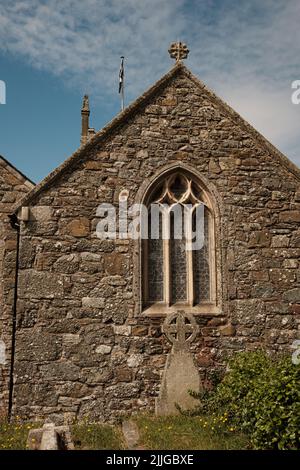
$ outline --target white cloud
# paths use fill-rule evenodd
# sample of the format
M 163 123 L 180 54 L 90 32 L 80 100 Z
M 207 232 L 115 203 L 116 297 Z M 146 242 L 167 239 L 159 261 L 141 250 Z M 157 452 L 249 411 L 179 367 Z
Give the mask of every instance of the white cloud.
M 0 0 L 0 50 L 23 57 L 34 66 L 60 76 L 73 86 L 86 91 L 101 99 L 109 100 L 116 92 L 118 78 L 119 56 L 124 54 L 126 58 L 126 91 L 129 100 L 134 99 L 172 65 L 166 52 L 170 42 L 179 39 L 187 42 L 191 51 L 188 66 L 213 88 L 278 147 L 299 163 L 300 153 L 300 138 L 298 128 L 300 105 L 291 105 L 291 81 L 300 79 L 298 57 L 300 4 L 298 0 L 210 0 L 203 1 L 195 0 L 63 0 Z
M 57 75 L 61 75 L 76 84 L 84 83 L 88 90 L 94 91 L 98 94 L 112 94 L 116 90 L 120 55 L 126 55 L 128 66 L 126 70 L 127 88 L 130 98 L 143 90 L 145 83 L 150 84 L 154 72 L 157 76 L 168 68 L 165 62 L 167 45 L 173 38 L 174 30 L 182 34 L 184 22 L 179 16 L 171 21 L 173 10 L 178 11 L 183 5 L 183 0 L 175 0 L 164 2 L 157 0 L 146 2 L 134 0 L 87 0 L 83 1 L 67 0 L 51 0 L 47 1 L 31 0 L 3 2 L 0 15 L 0 48 L 27 58 L 33 66 L 47 70 Z
M 299 131 L 300 106 L 293 105 L 291 101 L 291 91 L 287 84 L 286 89 L 275 89 L 259 82 L 253 82 L 250 84 L 247 83 L 235 89 L 224 87 L 222 91 L 222 97 L 243 117 L 268 139 L 274 145 L 289 156 L 292 160 L 300 166 L 300 154 L 299 150 L 300 146 Z

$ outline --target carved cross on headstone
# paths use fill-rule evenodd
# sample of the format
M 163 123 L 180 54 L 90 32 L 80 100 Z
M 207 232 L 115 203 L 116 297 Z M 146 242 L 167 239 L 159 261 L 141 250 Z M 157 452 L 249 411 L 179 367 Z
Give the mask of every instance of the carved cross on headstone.
M 176 62 L 178 62 L 182 60 L 187 58 L 189 51 L 189 50 L 187 47 L 187 45 L 181 42 L 171 43 L 169 50 L 168 51 L 170 55 L 170 57 L 176 59 Z
M 196 335 L 198 331 L 198 327 L 195 320 L 193 316 L 183 311 L 179 311 L 174 313 L 167 317 L 165 322 L 162 328 L 167 338 L 173 345 L 174 349 L 184 349 L 190 343 L 194 340 Z

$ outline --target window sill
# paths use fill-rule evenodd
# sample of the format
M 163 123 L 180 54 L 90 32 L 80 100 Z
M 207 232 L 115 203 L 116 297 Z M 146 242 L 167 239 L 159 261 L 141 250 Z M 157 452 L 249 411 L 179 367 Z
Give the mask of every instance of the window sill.
M 222 314 L 222 311 L 220 307 L 212 303 L 204 303 L 200 305 L 190 306 L 183 304 L 174 304 L 170 306 L 166 306 L 165 304 L 160 304 L 158 303 L 145 308 L 142 312 L 142 315 L 145 316 L 158 317 L 165 316 L 171 313 L 173 313 L 179 310 L 182 310 L 187 313 L 198 316 L 200 315 L 217 316 Z

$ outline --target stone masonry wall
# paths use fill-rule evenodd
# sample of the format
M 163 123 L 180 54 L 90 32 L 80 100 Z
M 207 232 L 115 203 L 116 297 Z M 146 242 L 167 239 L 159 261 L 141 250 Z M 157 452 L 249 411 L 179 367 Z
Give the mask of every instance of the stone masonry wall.
M 103 142 L 89 147 L 84 158 L 38 195 L 31 208 L 32 220 L 22 225 L 14 398 L 14 412 L 25 418 L 41 418 L 49 415 L 59 421 L 87 416 L 92 419 L 111 420 L 136 410 L 151 411 L 160 386 L 161 375 L 170 346 L 161 332 L 162 317 L 147 317 L 140 312 L 136 243 L 131 240 L 100 240 L 95 236 L 97 206 L 104 202 L 117 204 L 120 190 L 129 190 L 129 204 L 135 202 L 141 185 L 163 168 L 176 163 L 184 165 L 203 175 L 219 196 L 222 233 L 220 260 L 222 301 L 221 313 L 196 316 L 201 331 L 192 347 L 204 386 L 210 387 L 213 371 L 223 367 L 225 357 L 236 351 L 265 345 L 271 351 L 288 350 L 299 333 L 300 289 L 299 259 L 300 247 L 300 183 L 296 175 L 270 153 L 249 131 L 234 120 L 205 89 L 198 86 L 182 71 L 126 122 Z
M 14 295 L 16 252 L 16 232 L 11 227 L 8 216 L 12 211 L 12 206 L 26 193 L 31 189 L 34 185 L 26 180 L 23 176 L 11 167 L 5 160 L 0 157 L 0 416 L 5 415 L 7 411 L 8 390 L 10 367 L 11 339 L 12 323 L 12 308 Z

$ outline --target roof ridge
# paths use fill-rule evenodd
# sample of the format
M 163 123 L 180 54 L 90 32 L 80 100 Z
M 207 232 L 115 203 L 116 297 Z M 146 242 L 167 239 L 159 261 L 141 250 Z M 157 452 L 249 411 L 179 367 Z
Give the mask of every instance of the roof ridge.
M 66 160 L 49 174 L 12 208 L 15 213 L 22 205 L 27 204 L 43 190 L 49 186 L 63 171 L 72 166 L 79 158 L 85 154 L 97 143 L 111 134 L 116 129 L 125 122 L 127 118 L 133 116 L 140 106 L 146 103 L 161 87 L 166 85 L 177 73 L 184 72 L 197 86 L 203 88 L 214 102 L 223 108 L 225 114 L 229 114 L 232 119 L 247 132 L 255 138 L 269 152 L 276 157 L 279 162 L 284 165 L 287 170 L 293 173 L 296 178 L 300 179 L 300 169 L 272 144 L 237 112 L 221 98 L 217 95 L 199 79 L 181 62 L 177 62 L 170 70 L 157 81 L 132 103 L 109 122 L 92 137 L 87 143 L 80 147 Z
M 21 179 L 26 182 L 30 183 L 30 186 L 35 186 L 35 183 L 21 171 L 9 161 L 4 157 L 1 154 L 0 156 L 0 165 L 6 168 L 10 168 L 8 169 L 19 179 Z

